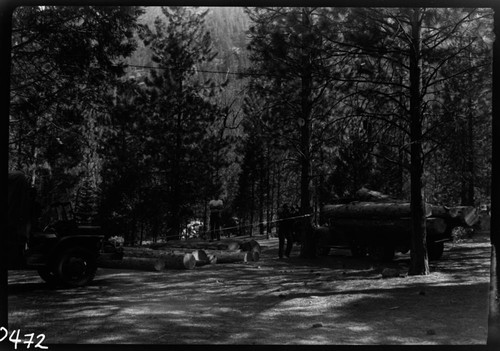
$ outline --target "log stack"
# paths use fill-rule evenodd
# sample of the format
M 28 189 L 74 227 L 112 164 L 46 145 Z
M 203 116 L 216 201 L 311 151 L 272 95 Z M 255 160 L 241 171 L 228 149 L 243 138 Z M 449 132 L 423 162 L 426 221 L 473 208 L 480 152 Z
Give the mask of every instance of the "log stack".
M 383 202 L 366 201 L 353 201 L 348 203 L 334 204 L 324 206 L 321 215 L 323 219 L 329 221 L 334 228 L 346 231 L 352 233 L 359 233 L 380 232 L 387 233 L 410 233 L 411 229 L 410 221 L 411 213 L 411 207 L 409 202 L 388 202 L 384 200 Z M 457 226 L 471 227 L 480 220 L 474 207 L 466 206 L 462 206 L 450 207 L 427 204 L 425 208 L 426 224 L 427 233 L 432 237 L 446 237 L 451 235 L 451 229 Z
M 196 267 L 211 264 L 216 264 L 243 262 L 258 261 L 260 257 L 261 248 L 257 241 L 253 240 L 241 241 L 230 240 L 228 239 L 214 242 L 197 239 L 192 240 L 181 240 L 169 241 L 166 243 L 149 245 L 149 247 L 123 247 L 123 258 L 117 259 L 108 255 L 101 255 L 98 261 L 98 266 L 105 268 L 113 268 L 132 269 L 152 271 L 162 271 L 166 269 L 179 269 L 190 270 Z
M 325 205 L 323 208 L 322 214 L 325 218 L 360 219 L 368 219 L 372 218 L 377 219 L 389 219 L 411 217 L 411 212 L 410 203 L 384 202 L 371 202 L 355 201 L 345 204 Z M 425 209 L 426 217 L 430 217 L 432 214 L 432 206 L 427 205 Z
M 475 207 L 469 206 L 458 206 L 454 207 L 440 206 L 431 206 L 432 216 L 445 219 L 446 221 L 451 223 L 457 226 L 463 226 L 470 227 L 476 224 L 479 220 L 479 215 L 477 212 Z

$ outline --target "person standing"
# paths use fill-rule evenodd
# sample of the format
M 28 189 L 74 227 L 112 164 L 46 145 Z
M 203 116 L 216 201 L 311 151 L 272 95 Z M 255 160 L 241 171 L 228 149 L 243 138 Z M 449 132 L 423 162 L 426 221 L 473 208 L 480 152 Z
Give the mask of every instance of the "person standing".
M 287 204 L 284 204 L 278 213 L 278 230 L 279 246 L 278 255 L 280 259 L 283 258 L 283 253 L 289 259 L 293 244 L 292 231 L 291 219 L 290 221 L 291 214 L 290 210 Z M 286 241 L 286 248 L 284 251 L 285 245 L 285 239 Z
M 209 202 L 210 214 L 210 227 L 211 239 L 212 241 L 216 239 L 220 241 L 221 214 L 221 213 L 223 205 L 223 201 L 219 199 L 217 200 L 212 200 Z

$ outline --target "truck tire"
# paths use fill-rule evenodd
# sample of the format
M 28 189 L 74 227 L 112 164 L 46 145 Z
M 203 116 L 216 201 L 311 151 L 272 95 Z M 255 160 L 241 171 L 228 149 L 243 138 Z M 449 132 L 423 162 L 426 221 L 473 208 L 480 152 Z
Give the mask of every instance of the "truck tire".
M 444 243 L 442 242 L 430 242 L 427 247 L 429 260 L 432 261 L 439 260 L 442 256 L 444 249 Z
M 73 247 L 65 250 L 59 255 L 56 266 L 56 273 L 58 278 L 63 285 L 70 287 L 79 287 L 87 285 L 94 279 L 97 269 L 96 255 L 84 248 L 78 247 Z

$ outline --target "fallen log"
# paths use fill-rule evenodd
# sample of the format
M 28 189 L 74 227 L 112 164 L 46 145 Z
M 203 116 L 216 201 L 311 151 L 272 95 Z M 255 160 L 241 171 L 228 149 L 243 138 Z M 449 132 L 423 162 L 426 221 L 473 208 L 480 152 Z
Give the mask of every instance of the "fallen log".
M 110 259 L 104 256 L 100 256 L 97 260 L 97 266 L 103 268 L 126 269 L 140 270 L 151 271 L 161 271 L 165 269 L 165 260 L 161 258 L 148 258 L 128 257 L 124 257 L 120 260 Z
M 207 255 L 207 258 L 202 260 L 197 260 L 196 262 L 196 266 L 200 266 L 216 264 L 217 262 L 217 257 L 214 255 Z
M 261 248 L 260 244 L 256 241 L 252 239 L 253 240 L 245 241 L 240 243 L 239 248 L 240 249 L 243 251 L 249 251 L 261 253 Z
M 258 257 L 254 256 L 248 252 L 237 250 L 228 251 L 226 250 L 207 250 L 206 252 L 208 256 L 212 255 L 216 257 L 216 264 L 225 263 L 248 262 L 256 257 L 258 261 Z
M 193 255 L 196 261 L 204 260 L 208 259 L 206 254 L 204 250 L 194 250 L 187 248 L 171 248 L 173 249 L 167 248 L 163 250 L 155 250 L 148 248 L 140 248 L 124 247 L 123 253 L 125 257 L 132 257 L 155 258 L 161 258 L 167 254 L 185 254 L 189 253 Z
M 402 218 L 411 216 L 411 208 L 410 203 L 385 202 L 381 203 L 375 202 L 354 202 L 346 204 L 325 205 L 322 210 L 322 218 L 335 220 L 342 218 L 362 219 L 373 218 L 381 219 L 394 218 Z M 426 217 L 430 217 L 432 213 L 431 206 L 427 205 L 425 209 Z
M 165 260 L 165 268 L 182 269 L 187 269 L 189 270 L 194 268 L 196 264 L 196 260 L 193 254 L 189 253 L 179 254 L 167 253 L 161 258 Z
M 165 252 L 157 257 L 137 257 L 125 256 L 120 260 L 110 260 L 103 256 L 100 261 L 104 268 L 118 268 L 144 270 L 155 270 L 157 271 L 165 269 L 193 269 L 196 264 L 196 259 L 192 253 L 185 253 L 181 252 L 177 253 L 169 252 Z
M 163 250 L 169 248 L 186 248 L 195 250 L 198 249 L 203 250 L 207 249 L 214 250 L 235 250 L 239 248 L 239 243 L 235 241 L 222 242 L 220 241 L 208 241 L 198 239 L 200 240 L 174 240 L 159 244 L 154 244 L 149 247 L 152 249 L 159 250 Z
M 252 261 L 256 262 L 259 261 L 260 257 L 260 252 L 252 250 L 251 251 L 247 251 L 248 255 L 247 257 L 248 261 Z

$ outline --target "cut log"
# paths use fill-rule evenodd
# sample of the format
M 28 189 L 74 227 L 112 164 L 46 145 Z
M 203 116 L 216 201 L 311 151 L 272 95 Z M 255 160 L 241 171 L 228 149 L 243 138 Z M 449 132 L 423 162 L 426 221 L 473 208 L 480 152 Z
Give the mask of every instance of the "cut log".
M 370 190 L 364 187 L 360 189 L 355 194 L 357 199 L 363 201 L 369 201 L 371 200 L 376 201 L 385 200 L 389 199 L 389 196 L 376 191 Z
M 185 254 L 189 253 L 193 255 L 196 261 L 204 261 L 209 260 L 204 250 L 194 250 L 186 248 L 178 248 L 176 249 L 172 248 L 168 248 L 164 250 L 155 250 L 148 248 L 140 248 L 124 247 L 124 257 L 132 257 L 155 258 L 161 258 L 167 254 Z
M 479 216 L 475 208 L 471 206 L 458 206 L 454 207 L 438 206 L 432 206 L 432 216 L 448 219 L 452 221 L 454 225 L 473 226 L 479 220 Z
M 118 260 L 110 259 L 104 256 L 100 256 L 97 261 L 98 267 L 106 268 L 125 269 L 141 270 L 150 271 L 161 271 L 165 269 L 165 260 L 161 258 L 149 258 L 127 257 L 122 258 L 124 259 Z
M 346 204 L 326 205 L 323 207 L 322 214 L 323 218 L 332 220 L 348 218 L 357 219 L 362 219 L 375 218 L 379 219 L 394 218 L 402 218 L 411 216 L 411 210 L 410 203 L 397 203 L 391 202 L 387 203 L 369 202 L 351 202 L 353 203 Z M 426 217 L 430 217 L 432 213 L 431 206 L 426 206 Z
M 216 257 L 216 264 L 225 263 L 247 262 L 251 259 L 253 259 L 252 255 L 247 252 L 236 250 L 229 251 L 225 250 L 207 250 L 206 252 L 208 256 L 212 255 Z M 249 256 L 251 256 L 250 258 L 249 260 Z
M 196 266 L 200 266 L 216 264 L 217 262 L 217 257 L 214 255 L 207 255 L 207 258 L 202 260 L 197 260 L 196 262 Z
M 256 241 L 252 239 L 253 240 L 241 242 L 239 246 L 239 250 L 240 249 L 243 251 L 251 251 L 261 253 L 261 248 L 260 244 Z
M 196 265 L 196 261 L 194 256 L 190 253 L 178 253 L 180 254 L 172 253 L 166 253 L 162 258 L 165 262 L 165 268 L 180 269 L 189 269 L 187 270 L 193 269 Z
M 260 257 L 260 253 L 257 251 L 252 249 L 251 251 L 247 251 L 248 254 L 247 259 L 248 261 L 252 261 L 256 262 L 259 261 Z
M 332 221 L 333 235 L 336 229 L 338 229 L 346 233 L 347 236 L 354 232 L 364 236 L 377 235 L 375 234 L 399 235 L 410 235 L 411 231 L 410 218 L 384 219 L 358 219 L 343 218 Z M 441 236 L 445 234 L 448 227 L 445 219 L 432 217 L 426 219 L 426 223 L 427 235 L 432 236 Z
M 175 240 L 160 244 L 154 244 L 149 247 L 156 250 L 160 249 L 162 250 L 170 248 L 186 248 L 195 250 L 199 249 L 200 250 L 208 249 L 213 250 L 234 250 L 239 248 L 239 243 L 235 241 L 229 241 L 225 242 L 219 241 L 208 241 L 199 239 L 197 240 Z

